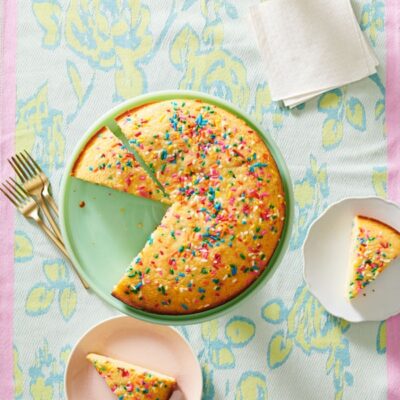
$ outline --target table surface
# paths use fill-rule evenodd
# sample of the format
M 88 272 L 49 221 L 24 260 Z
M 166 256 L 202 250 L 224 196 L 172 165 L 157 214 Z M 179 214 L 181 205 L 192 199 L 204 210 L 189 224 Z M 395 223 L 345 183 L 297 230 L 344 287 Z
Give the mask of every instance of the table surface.
M 1 107 L 0 176 L 2 180 L 12 174 L 5 160 L 15 151 L 26 149 L 32 153 L 50 177 L 57 195 L 64 166 L 76 143 L 91 123 L 122 100 L 147 92 L 166 89 L 189 89 L 203 91 L 230 101 L 255 118 L 275 139 L 286 159 L 294 182 L 295 222 L 289 250 L 274 276 L 260 293 L 224 317 L 199 325 L 178 329 L 189 340 L 202 365 L 204 379 L 204 399 L 254 400 L 259 399 L 400 399 L 400 322 L 398 317 L 382 323 L 351 324 L 329 315 L 305 287 L 302 276 L 301 248 L 309 225 L 329 204 L 347 196 L 375 195 L 400 200 L 397 156 L 400 152 L 400 137 L 396 134 L 400 126 L 400 39 L 400 5 L 394 0 L 357 0 L 351 1 L 363 32 L 380 61 L 377 74 L 360 82 L 334 90 L 291 111 L 271 101 L 266 75 L 248 17 L 248 7 L 258 1 L 209 0 L 109 1 L 92 2 L 60 0 L 56 2 L 45 0 L 20 1 L 4 0 L 2 7 Z M 117 313 L 93 294 L 85 291 L 60 255 L 35 226 L 24 220 L 0 197 L 2 225 L 0 236 L 0 278 L 3 289 L 0 298 L 1 350 L 0 399 L 63 399 L 63 376 L 69 352 L 79 337 L 92 325 Z

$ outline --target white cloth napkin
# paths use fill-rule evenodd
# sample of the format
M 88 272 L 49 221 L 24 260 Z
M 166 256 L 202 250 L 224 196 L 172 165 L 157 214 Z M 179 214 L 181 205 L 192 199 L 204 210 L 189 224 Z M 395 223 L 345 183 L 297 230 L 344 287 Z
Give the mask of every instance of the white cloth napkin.
M 287 107 L 294 107 L 326 91 L 357 81 L 375 73 L 378 61 L 371 48 L 360 29 L 349 0 L 268 0 L 250 9 L 250 14 L 258 40 L 261 53 L 265 66 L 272 97 L 274 101 L 282 100 Z

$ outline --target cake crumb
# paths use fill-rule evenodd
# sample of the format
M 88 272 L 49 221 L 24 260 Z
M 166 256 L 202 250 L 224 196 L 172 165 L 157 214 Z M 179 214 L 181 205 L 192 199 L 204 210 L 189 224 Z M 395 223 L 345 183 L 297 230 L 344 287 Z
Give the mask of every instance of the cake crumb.
M 79 206 L 81 208 L 85 207 L 86 204 L 85 201 L 81 200 L 83 201 L 80 201 Z
M 138 229 L 139 228 L 143 228 L 143 223 L 141 222 L 137 224 Z

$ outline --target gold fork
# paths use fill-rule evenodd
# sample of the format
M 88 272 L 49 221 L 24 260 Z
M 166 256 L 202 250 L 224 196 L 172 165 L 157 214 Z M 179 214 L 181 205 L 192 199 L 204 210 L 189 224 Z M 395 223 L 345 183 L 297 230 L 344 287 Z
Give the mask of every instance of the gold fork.
M 30 166 L 33 172 L 37 174 L 41 179 L 44 185 L 43 191 L 42 192 L 45 199 L 53 210 L 56 216 L 59 214 L 58 207 L 51 194 L 51 190 L 50 183 L 48 178 L 42 170 L 38 163 L 35 160 L 25 149 L 21 155 L 26 161 Z M 26 157 L 27 158 L 23 157 L 25 152 Z
M 51 195 L 49 190 L 50 184 L 47 178 L 38 165 L 29 154 L 25 151 L 27 155 L 26 157 L 24 153 L 19 153 L 12 157 L 8 161 L 18 176 L 25 191 L 34 198 L 42 209 L 54 232 L 60 241 L 63 241 L 61 233 L 56 223 L 47 206 L 47 200 L 58 215 L 58 210 Z
M 7 197 L 23 216 L 34 221 L 56 245 L 70 262 L 72 266 L 85 288 L 88 290 L 89 286 L 86 281 L 82 278 L 72 262 L 63 244 L 55 234 L 46 226 L 41 217 L 39 211 L 39 206 L 35 199 L 29 195 L 22 185 L 21 185 L 13 179 L 11 177 L 10 180 L 6 180 L 7 185 L 2 183 L 4 190 L 0 187 L 0 191 Z

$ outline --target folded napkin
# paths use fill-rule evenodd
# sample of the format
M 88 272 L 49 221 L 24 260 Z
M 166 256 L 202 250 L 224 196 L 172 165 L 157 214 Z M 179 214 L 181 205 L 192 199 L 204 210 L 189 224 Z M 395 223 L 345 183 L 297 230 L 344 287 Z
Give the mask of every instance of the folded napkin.
M 287 107 L 294 107 L 326 91 L 357 81 L 375 73 L 378 61 L 371 48 L 361 31 L 349 0 L 268 0 L 259 5 L 252 7 L 250 13 L 258 40 L 261 53 L 265 65 L 272 98 L 276 101 L 282 100 Z

